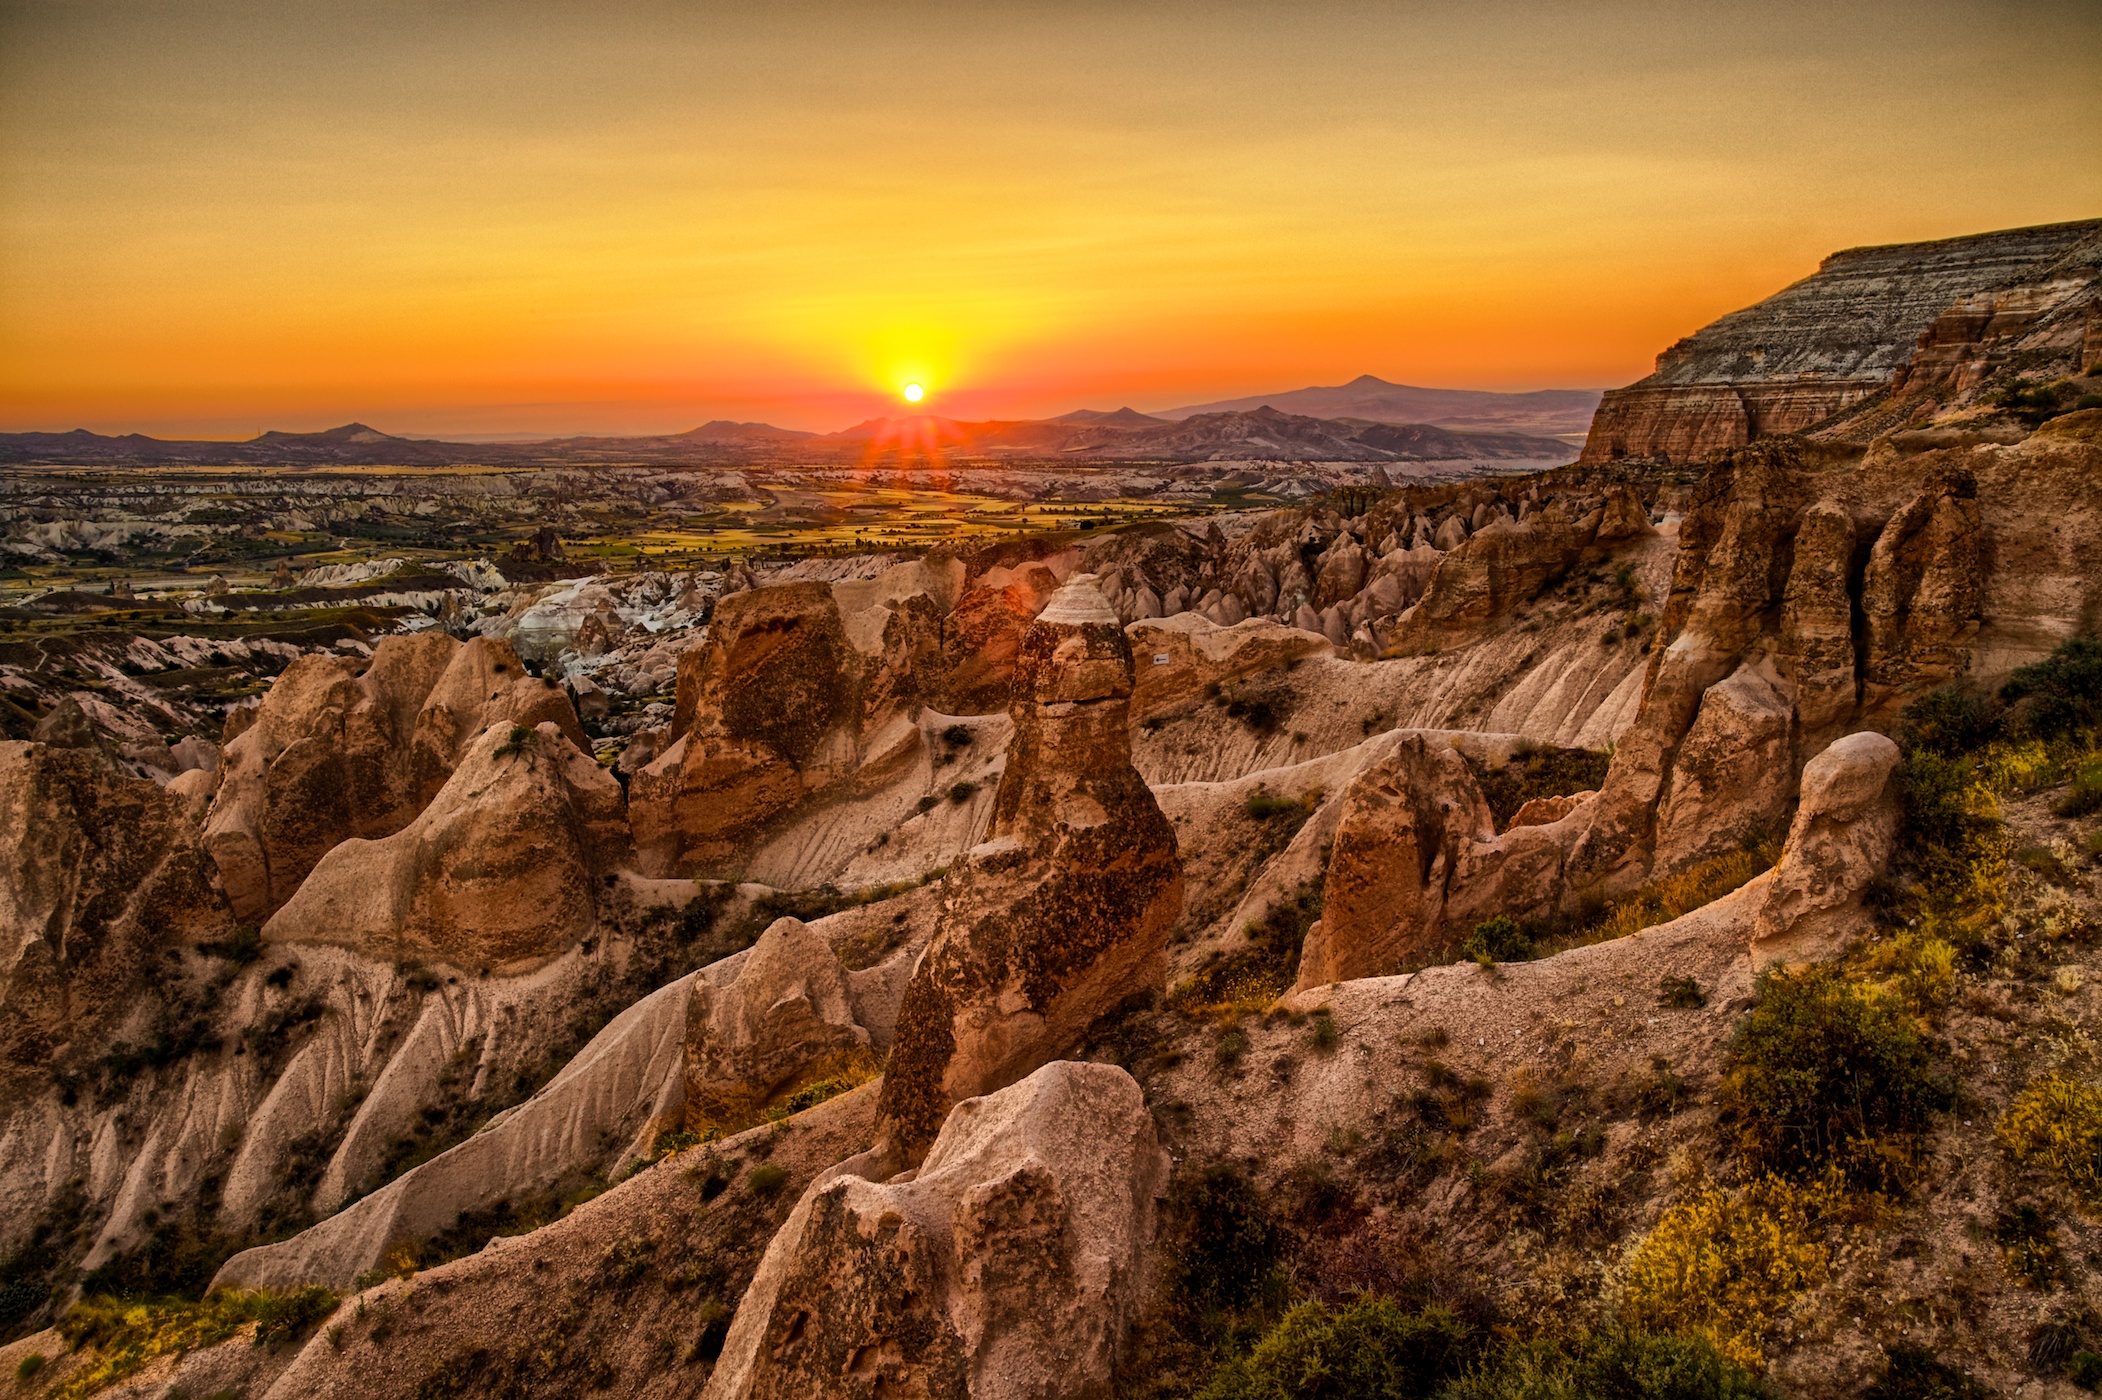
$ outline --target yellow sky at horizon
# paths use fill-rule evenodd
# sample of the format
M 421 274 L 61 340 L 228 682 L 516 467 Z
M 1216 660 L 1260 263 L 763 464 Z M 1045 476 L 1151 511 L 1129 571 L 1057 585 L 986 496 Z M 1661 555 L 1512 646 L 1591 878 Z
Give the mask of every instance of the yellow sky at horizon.
M 0 427 L 241 433 L 365 420 L 393 432 L 666 431 L 721 416 L 829 429 L 893 407 L 907 378 L 928 384 L 927 409 L 969 417 L 1180 403 L 1376 374 L 1401 382 L 1506 388 L 1626 383 L 1676 336 L 1805 274 L 1835 248 L 2102 214 L 2102 16 L 2041 6 L 1790 7 L 1211 5 L 328 5 L 0 5 Z

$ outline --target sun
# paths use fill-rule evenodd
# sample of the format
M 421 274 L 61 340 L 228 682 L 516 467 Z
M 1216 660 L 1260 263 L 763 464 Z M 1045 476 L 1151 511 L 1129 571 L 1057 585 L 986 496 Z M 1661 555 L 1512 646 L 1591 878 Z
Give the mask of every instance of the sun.
M 906 401 L 913 403 L 918 403 L 923 399 L 925 391 L 922 385 L 916 382 L 906 383 L 902 390 L 902 394 Z

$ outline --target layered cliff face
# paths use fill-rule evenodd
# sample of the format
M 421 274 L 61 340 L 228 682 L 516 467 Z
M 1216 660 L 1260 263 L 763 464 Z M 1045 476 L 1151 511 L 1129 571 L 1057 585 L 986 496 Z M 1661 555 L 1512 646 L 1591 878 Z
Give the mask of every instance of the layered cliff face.
M 1716 449 L 1813 428 L 1891 388 L 1972 388 L 2003 363 L 2064 374 L 2083 370 L 2089 308 L 2097 293 L 2102 221 L 2081 221 L 1922 243 L 1852 249 L 1834 254 L 1811 276 L 1744 310 L 1723 317 L 1658 355 L 1656 373 L 1626 388 L 1608 391 L 1594 420 L 1581 460 L 1596 463 L 1627 456 L 1689 460 Z

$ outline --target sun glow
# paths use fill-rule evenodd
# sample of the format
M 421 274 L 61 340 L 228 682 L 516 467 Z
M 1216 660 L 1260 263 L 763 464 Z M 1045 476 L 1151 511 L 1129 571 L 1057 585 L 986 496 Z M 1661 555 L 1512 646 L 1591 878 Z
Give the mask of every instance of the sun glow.
M 902 395 L 907 402 L 917 404 L 923 399 L 925 391 L 923 386 L 915 381 L 903 386 Z

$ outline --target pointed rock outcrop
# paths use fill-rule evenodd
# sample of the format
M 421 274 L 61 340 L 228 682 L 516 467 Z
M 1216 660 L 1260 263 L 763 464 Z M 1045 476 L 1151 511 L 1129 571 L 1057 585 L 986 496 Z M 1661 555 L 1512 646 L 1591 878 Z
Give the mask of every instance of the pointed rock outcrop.
M 395 958 L 430 958 L 465 967 L 521 970 L 568 948 L 594 925 L 605 878 L 628 862 L 628 835 L 618 782 L 571 743 L 558 725 L 546 721 L 536 729 L 497 724 L 468 740 L 459 766 L 435 799 L 405 829 L 375 841 L 353 838 L 328 851 L 293 897 L 262 928 L 266 941 L 336 943 Z
M 1344 794 L 1326 877 L 1322 920 L 1306 935 L 1297 985 L 1308 986 L 1393 972 L 1408 962 L 1421 960 L 1441 947 L 1445 896 L 1465 846 L 1495 837 L 1492 811 L 1460 755 L 1440 736 L 1409 732 L 1400 736 L 1388 754 L 1354 778 Z
M 738 1309 L 705 1400 L 799 1400 L 813 1396 L 919 1396 L 931 1400 L 1034 1400 L 1106 1394 L 1145 1289 L 1144 1266 L 1169 1165 L 1136 1081 L 1115 1066 L 1059 1061 L 996 1093 L 958 1103 L 912 1179 L 882 1183 L 856 1174 L 867 1164 L 856 1158 L 812 1186 L 773 1241 Z
M 854 1020 L 847 974 L 828 943 L 799 920 L 782 917 L 761 935 L 731 982 L 720 988 L 696 978 L 688 1011 L 685 1057 L 686 1118 L 689 1128 L 733 1133 L 755 1121 L 768 1102 L 805 1084 L 869 1059 L 870 1034 Z
M 932 1140 L 952 1103 L 1007 1085 L 1075 1045 L 1091 1021 L 1127 997 L 1164 983 L 1166 933 L 1180 911 L 1182 885 L 1174 832 L 1131 761 L 1129 731 L 1133 668 L 1127 636 L 1090 575 L 1074 575 L 1026 632 L 1016 664 L 1012 738 L 995 803 L 990 839 L 969 851 L 945 881 L 940 924 L 905 993 L 881 1102 L 885 1142 L 901 1160 L 916 1158 Z
M 509 643 L 482 638 L 463 644 L 439 632 L 382 639 L 369 662 L 312 653 L 293 662 L 224 749 L 218 787 L 205 827 L 205 839 L 238 917 L 259 923 L 286 902 L 324 854 L 345 838 L 380 838 L 400 830 L 421 811 L 454 770 L 466 738 L 491 724 L 554 724 L 578 747 L 588 744 L 562 688 L 527 673 Z
M 0 742 L 0 905 L 0 1082 L 17 1073 L 45 1074 L 63 1064 L 70 1046 L 89 1059 L 107 1054 L 117 1022 L 135 1007 L 141 982 L 158 974 L 162 949 L 173 943 L 226 935 L 232 919 L 183 801 L 149 780 L 122 775 L 98 748 L 56 748 L 37 742 Z

